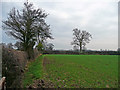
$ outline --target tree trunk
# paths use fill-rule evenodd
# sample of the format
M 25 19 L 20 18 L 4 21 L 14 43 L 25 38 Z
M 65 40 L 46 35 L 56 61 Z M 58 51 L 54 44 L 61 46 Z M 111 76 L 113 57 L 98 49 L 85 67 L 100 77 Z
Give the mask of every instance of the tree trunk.
M 80 53 L 82 53 L 82 43 L 80 41 Z
M 80 46 L 80 54 L 82 51 L 82 46 Z

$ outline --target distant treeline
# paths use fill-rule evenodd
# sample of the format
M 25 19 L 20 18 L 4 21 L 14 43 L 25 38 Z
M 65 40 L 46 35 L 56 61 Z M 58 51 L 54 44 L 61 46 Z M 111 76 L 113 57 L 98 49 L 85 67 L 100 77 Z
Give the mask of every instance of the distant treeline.
M 120 51 L 90 51 L 92 50 L 88 51 L 84 51 L 81 53 L 80 53 L 77 51 L 63 50 L 54 50 L 52 51 L 44 51 L 43 54 L 70 54 L 79 55 L 77 54 L 86 55 L 120 55 Z

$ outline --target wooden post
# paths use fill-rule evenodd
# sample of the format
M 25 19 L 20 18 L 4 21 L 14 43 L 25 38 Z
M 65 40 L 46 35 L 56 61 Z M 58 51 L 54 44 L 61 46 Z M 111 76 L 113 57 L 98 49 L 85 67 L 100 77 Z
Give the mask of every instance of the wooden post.
M 5 90 L 5 77 L 3 77 L 0 81 L 0 90 Z

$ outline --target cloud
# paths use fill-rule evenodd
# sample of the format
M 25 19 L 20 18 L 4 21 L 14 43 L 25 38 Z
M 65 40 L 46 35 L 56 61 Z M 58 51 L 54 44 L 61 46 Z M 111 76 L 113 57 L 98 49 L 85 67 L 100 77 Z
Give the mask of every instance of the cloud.
M 48 17 L 46 19 L 47 23 L 51 25 L 51 28 L 53 36 L 56 39 L 52 40 L 47 40 L 55 45 L 55 49 L 70 49 L 73 47 L 69 44 L 72 40 L 72 31 L 74 28 L 78 28 L 82 30 L 85 30 L 91 33 L 93 37 L 93 38 L 89 44 L 85 47 L 92 49 L 102 49 L 100 48 L 112 49 L 116 50 L 117 49 L 118 39 L 117 40 L 118 34 L 118 12 L 117 5 L 118 0 L 99 0 L 101 1 L 95 0 L 53 0 L 28 0 L 34 4 L 35 8 L 42 8 L 47 13 L 49 13 Z M 24 6 L 23 5 L 24 0 L 20 1 L 20 0 L 19 1 L 23 3 L 15 3 L 17 2 L 13 0 L 10 2 L 7 0 L 5 4 L 4 2 L 2 6 L 4 8 L 3 13 L 3 19 L 6 19 L 8 13 L 11 7 L 12 8 L 14 6 L 19 9 L 20 9 Z
M 118 2 L 120 0 L 99 0 L 101 1 L 97 0 L 64 0 L 66 1 L 62 0 L 28 0 L 31 2 Z M 5 2 L 25 2 L 27 0 L 4 0 L 6 1 L 2 0 L 0 1 Z

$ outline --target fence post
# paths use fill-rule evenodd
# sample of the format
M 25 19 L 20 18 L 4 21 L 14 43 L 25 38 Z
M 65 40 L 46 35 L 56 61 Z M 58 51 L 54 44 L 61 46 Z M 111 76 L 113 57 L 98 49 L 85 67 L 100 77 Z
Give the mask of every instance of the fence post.
M 5 90 L 5 77 L 3 77 L 2 79 L 1 77 L 0 84 L 0 90 Z

